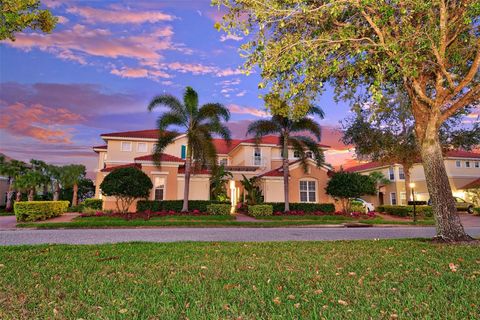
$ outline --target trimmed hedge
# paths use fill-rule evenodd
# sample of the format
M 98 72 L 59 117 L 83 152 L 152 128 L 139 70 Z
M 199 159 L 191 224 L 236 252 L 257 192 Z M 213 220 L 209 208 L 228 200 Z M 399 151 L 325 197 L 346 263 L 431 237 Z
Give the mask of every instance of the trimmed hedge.
M 88 198 L 90 199 L 85 199 L 82 203 L 84 207 L 98 210 L 102 210 L 103 202 L 103 201 L 104 200 L 100 199 Z
M 248 206 L 248 214 L 251 216 L 255 217 L 268 216 L 272 216 L 273 214 L 273 206 L 268 204 L 261 204 L 259 205 L 254 205 Z
M 69 206 L 69 201 L 32 201 L 28 202 L 14 202 L 14 210 L 16 217 L 17 221 L 21 222 L 43 220 L 54 217 L 59 216 L 66 212 Z
M 229 204 L 211 204 L 207 206 L 207 212 L 211 215 L 230 215 L 231 207 L 231 205 Z
M 378 212 L 383 212 L 391 215 L 398 216 L 402 217 L 413 216 L 413 206 L 409 205 L 405 206 L 399 205 L 381 205 L 376 208 Z M 424 205 L 417 205 L 416 208 L 416 214 L 419 216 L 432 217 L 433 215 L 432 207 Z
M 289 205 L 291 211 L 303 211 L 307 213 L 313 212 L 317 212 L 319 211 L 327 213 L 331 213 L 335 212 L 335 207 L 333 203 L 290 203 Z M 285 205 L 283 202 L 272 203 L 263 203 L 266 205 L 271 205 L 274 212 L 283 212 Z
M 152 211 L 152 212 L 167 211 L 171 211 L 180 212 L 183 204 L 183 200 L 165 200 L 161 201 L 147 200 L 141 200 L 137 202 L 137 212 Z M 199 200 L 189 200 L 189 211 L 197 210 L 201 212 L 207 212 L 207 206 L 213 204 L 226 204 L 230 205 L 230 202 L 221 201 Z

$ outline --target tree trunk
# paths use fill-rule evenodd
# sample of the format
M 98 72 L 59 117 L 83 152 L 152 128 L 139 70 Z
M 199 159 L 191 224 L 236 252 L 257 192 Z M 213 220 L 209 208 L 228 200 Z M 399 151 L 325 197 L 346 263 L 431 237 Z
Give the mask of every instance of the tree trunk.
M 422 124 L 416 124 L 417 139 L 420 140 L 419 145 L 428 189 L 432 203 L 433 211 L 436 223 L 437 234 L 436 238 L 440 240 L 451 242 L 473 240 L 465 232 L 458 215 L 444 163 L 441 146 L 439 140 L 437 127 L 430 119 L 421 129 Z M 422 131 L 423 135 L 417 135 Z
M 53 201 L 57 201 L 59 200 L 60 192 L 60 187 L 58 182 L 55 182 L 54 187 Z
M 14 194 L 13 185 L 13 180 L 10 180 L 9 182 L 9 186 L 7 194 L 6 205 L 5 209 L 7 212 L 11 212 L 12 210 L 13 205 L 12 204 L 13 192 Z
M 21 202 L 21 198 L 22 194 L 20 190 L 17 190 L 16 193 L 16 197 L 15 202 Z
M 189 189 L 190 182 L 191 168 L 191 155 L 189 154 L 188 147 L 187 148 L 187 155 L 185 165 L 184 187 L 184 196 L 182 208 L 181 212 L 188 212 L 189 208 L 188 209 Z
M 285 204 L 284 209 L 285 213 L 290 211 L 289 204 L 289 170 L 288 149 L 288 137 L 286 134 L 284 137 L 282 155 L 283 160 L 282 163 L 283 168 L 284 188 L 284 200 Z
M 32 188 L 30 190 L 29 188 L 27 199 L 29 201 L 33 201 L 34 199 L 34 194 L 35 190 L 36 189 Z
M 410 167 L 405 166 L 407 165 L 402 165 L 403 169 L 404 169 L 405 181 L 406 203 L 407 206 L 410 198 L 412 202 L 413 200 L 413 198 L 411 198 L 411 191 L 410 184 L 411 180 L 410 173 Z
M 77 206 L 78 204 L 78 185 L 76 182 L 73 186 L 73 191 L 72 206 Z

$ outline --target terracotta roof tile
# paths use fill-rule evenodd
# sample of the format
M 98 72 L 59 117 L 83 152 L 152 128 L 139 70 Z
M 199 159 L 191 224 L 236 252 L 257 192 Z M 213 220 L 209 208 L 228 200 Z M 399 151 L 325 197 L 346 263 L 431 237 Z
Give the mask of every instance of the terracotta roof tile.
M 186 161 L 176 156 L 175 156 L 163 153 L 161 153 L 160 156 L 160 161 L 171 162 L 180 162 L 182 163 Z M 137 157 L 133 160 L 138 161 L 154 161 L 153 156 L 154 155 L 146 155 L 144 156 Z
M 464 189 L 462 190 L 469 189 L 480 188 L 480 178 L 477 179 L 471 182 L 460 188 L 458 189 Z
M 475 158 L 480 159 L 480 153 L 470 152 L 471 151 L 457 150 L 449 150 L 451 151 L 447 151 L 445 156 L 447 157 L 458 158 Z
M 112 167 L 108 167 L 101 170 L 101 172 L 109 172 L 113 171 L 117 169 L 131 167 L 138 167 L 136 168 L 140 169 L 142 168 L 141 164 L 133 163 L 128 163 L 130 164 L 121 165 Z
M 150 129 L 148 130 L 129 131 L 123 132 L 117 132 L 101 134 L 101 137 L 116 137 L 135 138 L 140 138 L 157 139 L 158 137 L 158 130 L 156 129 Z
M 366 163 L 351 167 L 344 169 L 344 171 L 349 172 L 356 172 L 376 168 L 389 166 L 380 162 L 368 162 L 370 163 Z

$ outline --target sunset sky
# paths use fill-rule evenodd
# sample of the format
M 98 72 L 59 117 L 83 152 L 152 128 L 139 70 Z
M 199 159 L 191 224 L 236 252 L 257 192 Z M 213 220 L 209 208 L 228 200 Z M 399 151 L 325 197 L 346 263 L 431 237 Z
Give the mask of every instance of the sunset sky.
M 257 71 L 248 76 L 242 74 L 238 68 L 244 62 L 237 51 L 244 38 L 227 36 L 214 28 L 214 23 L 220 19 L 221 13 L 207 1 L 68 1 L 42 0 L 60 20 L 54 32 L 48 35 L 32 32 L 17 35 L 16 42 L 4 41 L 0 44 L 1 66 L 0 75 L 1 151 L 11 157 L 26 160 L 33 157 L 55 163 L 84 163 L 90 172 L 95 169 L 95 155 L 90 147 L 101 144 L 100 133 L 154 128 L 157 114 L 145 111 L 148 102 L 155 94 L 168 93 L 180 96 L 186 85 L 197 89 L 202 103 L 219 102 L 227 105 L 233 115 L 229 125 L 235 137 L 243 137 L 248 121 L 267 116 L 257 86 L 260 79 Z M 332 93 L 329 89 L 317 102 L 326 112 L 326 119 L 320 122 L 325 127 L 323 142 L 334 146 L 338 151 L 330 152 L 327 159 L 335 165 L 351 157 L 338 142 L 339 134 L 333 129 L 348 113 L 347 103 L 336 104 L 333 100 Z

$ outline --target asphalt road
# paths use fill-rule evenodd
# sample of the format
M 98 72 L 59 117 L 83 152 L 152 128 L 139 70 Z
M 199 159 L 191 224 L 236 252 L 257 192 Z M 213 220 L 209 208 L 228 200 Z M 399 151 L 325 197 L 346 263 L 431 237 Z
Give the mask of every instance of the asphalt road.
M 41 244 L 47 243 L 70 244 L 94 244 L 138 241 L 153 242 L 203 241 L 251 242 L 280 241 L 303 241 L 336 240 L 377 239 L 412 238 L 425 238 L 435 236 L 435 229 L 431 227 L 396 227 L 384 228 L 380 227 L 364 228 L 293 228 L 168 228 L 146 229 L 65 229 L 47 230 L 21 229 L 0 231 L 0 245 Z M 472 237 L 480 237 L 480 227 L 471 227 L 465 229 Z

